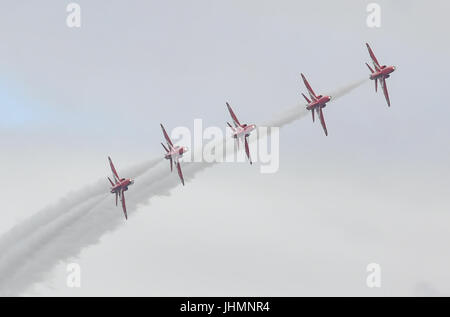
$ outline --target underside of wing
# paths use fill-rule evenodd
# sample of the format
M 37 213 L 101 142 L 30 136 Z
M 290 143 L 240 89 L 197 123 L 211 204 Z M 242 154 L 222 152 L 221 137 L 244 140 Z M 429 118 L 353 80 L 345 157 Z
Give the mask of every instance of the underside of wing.
M 240 126 L 241 126 L 241 125 L 238 119 L 228 102 L 226 104 L 230 114 L 235 124 L 235 125 Z
M 111 170 L 114 176 L 114 177 L 116 180 L 120 180 L 120 178 L 118 174 L 110 157 L 108 157 L 108 158 L 110 164 Z
M 309 83 L 304 75 L 305 74 L 301 74 L 302 78 L 307 89 L 310 96 L 314 101 L 315 99 L 316 101 L 317 97 L 315 93 Z
M 179 162 L 177 162 L 175 163 L 177 168 L 178 174 L 183 186 L 184 186 L 184 178 L 182 172 L 181 167 Z
M 379 70 L 381 67 L 371 48 L 368 43 L 366 43 L 367 49 L 368 47 L 369 54 L 371 58 L 376 69 Z
M 173 144 L 168 135 L 163 125 L 161 124 L 160 123 L 163 133 L 163 134 L 167 142 L 172 149 L 173 145 Z
M 320 108 L 319 113 L 321 124 L 325 133 L 326 137 L 328 134 L 327 129 L 323 113 L 322 108 Z
M 125 197 L 124 190 L 122 190 L 121 193 L 121 199 L 123 211 L 126 219 L 127 219 L 127 212 L 126 208 Z
M 246 135 L 244 142 L 245 140 L 245 148 L 246 154 L 249 160 L 250 164 L 252 164 L 252 161 L 250 155 L 248 140 L 248 138 Z
M 381 81 L 383 92 L 388 105 L 390 108 L 390 101 L 387 87 L 386 83 L 385 78 L 382 78 Z

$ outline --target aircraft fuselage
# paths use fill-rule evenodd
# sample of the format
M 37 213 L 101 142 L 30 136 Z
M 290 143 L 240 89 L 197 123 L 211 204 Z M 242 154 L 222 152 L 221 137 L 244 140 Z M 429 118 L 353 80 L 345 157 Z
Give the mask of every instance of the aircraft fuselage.
M 395 66 L 382 66 L 380 70 L 372 73 L 370 76 L 370 79 L 373 80 L 379 78 L 389 78 L 390 76 L 389 74 L 395 71 Z
M 320 95 L 318 99 L 316 100 L 311 101 L 307 106 L 307 110 L 312 110 L 318 108 L 323 108 L 327 105 L 325 104 L 331 100 L 331 97 L 329 96 L 324 96 Z
M 174 146 L 172 150 L 165 154 L 165 159 L 172 159 L 176 160 L 182 157 L 184 153 L 185 153 L 188 151 L 187 147 L 175 146 Z
M 241 138 L 247 136 L 249 136 L 252 131 L 256 129 L 256 125 L 252 124 L 250 125 L 244 125 L 241 127 L 239 126 L 235 128 L 235 131 L 233 131 L 232 136 L 234 138 Z
M 111 193 L 115 193 L 120 192 L 123 187 L 124 192 L 125 191 L 128 190 L 128 186 L 135 184 L 133 179 L 121 179 L 120 181 L 111 188 Z

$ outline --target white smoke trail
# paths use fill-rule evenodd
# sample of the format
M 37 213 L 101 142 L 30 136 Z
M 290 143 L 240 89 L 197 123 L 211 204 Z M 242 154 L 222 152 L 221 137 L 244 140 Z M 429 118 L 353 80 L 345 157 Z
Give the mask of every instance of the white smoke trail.
M 0 255 L 4 255 L 6 251 L 5 248 L 9 247 L 18 240 L 18 237 L 27 236 L 33 233 L 34 230 L 38 230 L 41 226 L 46 225 L 60 216 L 65 214 L 73 208 L 85 201 L 97 196 L 105 195 L 105 186 L 108 186 L 108 182 L 106 178 L 102 179 L 93 184 L 87 185 L 81 190 L 70 193 L 53 206 L 48 207 L 34 215 L 30 218 L 24 221 L 18 226 L 15 227 L 7 233 L 2 236 L 0 240 Z M 135 178 L 141 175 L 161 161 L 162 159 L 158 158 L 137 165 L 132 168 L 122 170 L 123 175 L 129 175 L 129 177 Z
M 356 88 L 369 81 L 368 77 L 364 77 L 357 81 L 344 87 L 342 87 L 338 89 L 326 94 L 332 96 L 333 100 L 334 101 L 339 98 L 347 94 Z
M 101 203 L 108 195 L 107 189 L 109 184 L 106 178 L 85 187 L 81 190 L 69 194 L 53 206 L 44 209 L 34 215 L 13 228 L 1 237 L 0 242 L 0 295 L 5 294 L 16 294 L 10 291 L 12 283 L 7 284 L 3 281 L 7 278 L 11 278 L 13 283 L 15 279 L 14 275 L 11 270 L 25 264 L 23 257 L 26 256 L 32 258 L 34 250 L 38 250 L 46 243 L 51 243 L 50 239 L 52 235 L 69 222 L 75 221 L 85 213 Z M 132 168 L 123 170 L 123 175 L 128 175 L 135 178 L 140 176 L 163 160 L 159 158 L 135 166 Z M 7 290 L 2 289 L 8 286 Z M 41 260 L 41 264 L 46 262 Z
M 102 180 L 83 190 L 69 195 L 53 206 L 45 209 L 13 228 L 0 238 L 0 295 L 7 296 L 13 296 L 21 293 L 34 283 L 42 281 L 47 273 L 60 261 L 64 260 L 71 256 L 76 256 L 84 247 L 98 243 L 100 237 L 124 223 L 121 211 L 112 212 L 114 205 L 109 198 L 109 193 L 104 191 L 107 186 Z M 168 172 L 167 164 L 161 159 L 156 159 L 122 172 L 123 175 L 128 175 L 137 179 L 136 184 L 127 194 L 127 206 L 131 215 L 139 204 L 146 204 L 152 196 L 169 196 L 172 188 L 179 185 L 179 180 Z M 281 127 L 307 115 L 304 105 L 299 105 L 281 113 L 279 116 L 261 125 Z M 187 183 L 198 173 L 215 163 L 189 163 L 182 167 Z M 361 80 L 336 91 L 332 96 L 336 98 L 348 93 L 365 82 Z

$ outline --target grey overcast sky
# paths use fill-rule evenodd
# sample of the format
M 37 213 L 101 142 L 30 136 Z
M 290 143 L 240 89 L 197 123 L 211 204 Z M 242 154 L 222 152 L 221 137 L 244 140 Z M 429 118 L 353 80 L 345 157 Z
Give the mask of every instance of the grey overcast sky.
M 370 60 L 364 44 L 369 41 L 381 63 L 398 66 L 388 82 L 392 106 L 388 109 L 381 91 L 376 94 L 371 81 L 325 107 L 329 136 L 325 138 L 318 123 L 307 117 L 281 129 L 280 172 L 268 175 L 259 173 L 258 165 L 222 164 L 199 173 L 191 182 L 137 205 L 126 224 L 110 195 L 111 211 L 121 223 L 81 250 L 48 267 L 39 281 L 20 291 L 20 295 L 59 296 L 101 295 L 269 296 L 332 295 L 450 295 L 449 211 L 450 112 L 447 101 L 450 45 L 448 37 L 450 3 L 446 1 L 376 1 L 381 7 L 381 28 L 369 28 L 366 24 L 368 1 L 351 0 L 339 1 L 206 1 L 194 0 L 148 1 L 80 0 L 82 27 L 76 30 L 66 27 L 66 1 L 3 0 L 0 5 L 0 184 L 2 203 L 0 238 L 34 214 L 109 174 L 106 157 L 111 154 L 119 170 L 162 155 L 160 121 L 170 128 L 181 126 L 192 128 L 194 118 L 203 119 L 204 126 L 224 126 L 228 116 L 224 102 L 231 101 L 241 121 L 258 123 L 271 119 L 275 114 L 301 102 L 302 83 L 300 73 L 305 73 L 316 92 L 331 91 L 369 75 L 364 63 Z M 82 288 L 66 287 L 66 264 L 77 261 L 82 267 Z M 366 264 L 379 263 L 382 269 L 382 288 L 373 289 L 366 287 Z M 63 231 L 53 238 L 70 245 L 69 234 Z M 38 257 L 24 258 L 24 273 Z

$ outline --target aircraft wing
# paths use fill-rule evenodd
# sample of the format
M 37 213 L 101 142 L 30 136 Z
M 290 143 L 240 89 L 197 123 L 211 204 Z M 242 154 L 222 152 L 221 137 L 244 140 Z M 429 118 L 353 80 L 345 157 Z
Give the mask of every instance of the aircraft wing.
M 117 180 L 120 180 L 120 178 L 116 170 L 112 161 L 110 157 L 108 157 L 108 158 L 112 172 L 114 176 Z
M 178 174 L 183 185 L 184 187 L 184 178 L 182 172 L 181 167 L 179 162 L 175 162 L 177 168 Z
M 246 154 L 249 160 L 250 164 L 252 164 L 252 161 L 250 155 L 248 140 L 248 137 L 246 136 L 244 141 L 245 145 L 245 148 Z
M 228 102 L 226 104 L 230 114 L 235 124 L 235 125 L 240 126 L 241 126 L 241 125 L 235 114 L 232 109 Z
M 310 97 L 314 100 L 318 99 L 317 98 L 317 96 L 310 85 L 307 80 L 303 74 L 303 72 L 301 75 L 305 85 L 309 93 Z
M 388 105 L 390 108 L 390 101 L 387 87 L 386 83 L 385 78 L 382 78 L 381 81 L 381 83 L 384 94 L 385 97 Z
M 326 136 L 328 135 L 327 129 L 323 113 L 322 108 L 320 108 L 319 111 L 319 115 L 321 123 L 322 126 Z
M 369 54 L 371 58 L 376 69 L 379 70 L 381 67 L 378 61 L 373 52 L 368 43 L 366 43 L 367 49 L 368 47 Z
M 168 135 L 165 129 L 162 124 L 160 124 L 165 138 L 167 142 L 172 149 L 173 145 L 173 144 Z
M 123 188 L 121 191 L 121 199 L 123 211 L 126 219 L 127 219 L 127 213 L 125 201 L 125 196 Z

